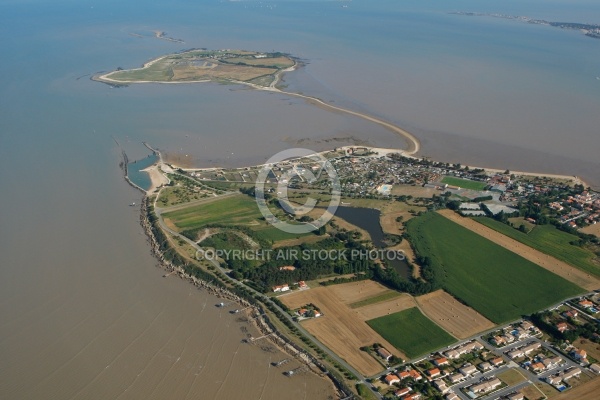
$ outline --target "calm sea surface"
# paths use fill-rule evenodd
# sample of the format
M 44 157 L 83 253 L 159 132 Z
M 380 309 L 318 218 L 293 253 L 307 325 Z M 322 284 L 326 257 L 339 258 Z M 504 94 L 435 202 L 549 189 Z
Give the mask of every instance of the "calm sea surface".
M 123 181 L 119 167 L 120 154 L 113 137 L 125 148 L 131 161 L 148 155 L 142 141 L 201 166 L 240 165 L 262 161 L 281 149 L 299 145 L 316 149 L 357 142 L 381 146 L 403 147 L 405 141 L 382 129 L 352 117 L 329 113 L 283 95 L 256 92 L 233 85 L 143 85 L 117 89 L 89 80 L 89 73 L 137 66 L 161 54 L 196 47 L 285 51 L 307 60 L 307 66 L 284 80 L 289 89 L 385 118 L 415 132 L 423 142 L 423 154 L 448 161 L 579 175 L 599 185 L 600 43 L 577 32 L 488 18 L 472 18 L 446 14 L 456 10 L 511 13 L 553 20 L 600 23 L 600 5 L 591 1 L 527 1 L 453 2 L 387 1 L 322 2 L 318 1 L 240 2 L 196 1 L 145 2 L 87 1 L 0 1 L 1 60 L 0 75 L 0 397 L 10 399 L 183 399 L 187 398 L 226 399 L 242 396 L 253 399 L 298 398 L 325 398 L 333 393 L 327 382 L 309 374 L 288 378 L 267 365 L 285 355 L 241 344 L 246 325 L 214 306 L 217 299 L 176 279 L 162 279 L 138 222 L 138 211 L 128 205 L 141 197 Z M 154 29 L 186 41 L 184 45 L 151 38 Z M 145 33 L 150 37 L 138 38 L 129 33 Z

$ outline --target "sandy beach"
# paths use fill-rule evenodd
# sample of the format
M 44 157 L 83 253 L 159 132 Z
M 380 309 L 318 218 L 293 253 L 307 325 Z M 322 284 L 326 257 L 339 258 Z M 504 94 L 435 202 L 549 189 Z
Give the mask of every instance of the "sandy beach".
M 147 190 L 147 194 L 151 194 L 158 188 L 163 185 L 170 183 L 170 180 L 166 177 L 164 173 L 161 169 L 160 164 L 155 164 L 151 166 L 142 170 L 143 171 L 149 174 L 151 182 L 151 187 Z

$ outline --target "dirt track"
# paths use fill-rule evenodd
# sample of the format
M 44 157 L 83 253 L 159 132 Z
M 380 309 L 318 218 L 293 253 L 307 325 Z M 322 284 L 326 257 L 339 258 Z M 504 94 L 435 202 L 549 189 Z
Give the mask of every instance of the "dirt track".
M 600 280 L 566 263 L 532 248 L 504 235 L 473 220 L 468 218 L 462 217 L 450 210 L 440 210 L 439 214 L 464 227 L 495 243 L 550 271 L 579 286 L 588 290 L 594 290 L 600 288 Z
M 383 311 L 376 307 L 389 302 L 365 306 L 357 309 L 351 309 L 348 304 L 363 300 L 388 290 L 382 286 L 372 281 L 363 281 L 299 291 L 286 295 L 280 296 L 279 299 L 291 308 L 297 308 L 311 302 L 321 309 L 324 315 L 318 318 L 308 320 L 301 323 L 305 328 L 333 351 L 366 376 L 371 376 L 383 370 L 382 365 L 366 352 L 361 351 L 359 347 L 380 343 L 393 354 L 399 357 L 406 358 L 406 356 L 400 352 L 373 330 L 364 322 L 366 317 L 370 319 L 387 314 L 389 308 L 389 313 L 400 311 L 407 301 L 401 301 L 402 297 L 393 299 L 395 306 L 387 304 Z
M 416 297 L 416 301 L 422 312 L 434 322 L 455 336 L 461 339 L 466 338 L 495 326 L 492 322 L 487 319 L 473 309 L 459 302 L 449 294 L 443 290 L 439 290 L 422 296 Z

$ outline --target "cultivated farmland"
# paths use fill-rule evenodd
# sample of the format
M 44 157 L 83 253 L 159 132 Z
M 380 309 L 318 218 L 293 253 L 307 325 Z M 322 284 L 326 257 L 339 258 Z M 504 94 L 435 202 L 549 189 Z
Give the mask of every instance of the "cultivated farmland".
M 442 289 L 428 294 L 416 297 L 415 299 L 422 312 L 434 322 L 453 335 L 461 339 L 469 337 L 475 334 L 492 328 L 495 325 L 472 308 L 465 305 L 458 301 Z
M 547 307 L 563 299 L 584 292 L 581 288 L 525 259 L 466 229 L 434 212 L 430 212 L 409 221 L 407 227 L 411 243 L 420 255 L 429 257 L 434 268 L 439 270 L 441 284 L 445 290 L 496 323 L 506 322 Z
M 457 340 L 440 328 L 427 318 L 415 307 L 409 309 L 393 314 L 374 319 L 367 322 L 372 328 L 398 349 L 402 351 L 408 356 L 412 358 L 425 354 L 438 348 L 446 346 Z
M 390 313 L 395 313 L 415 304 L 407 294 L 392 300 L 393 304 L 387 303 L 385 308 L 381 309 L 380 303 L 373 304 L 354 309 L 349 308 L 349 304 L 388 292 L 390 290 L 373 281 L 362 281 L 298 291 L 278 297 L 285 305 L 292 309 L 298 308 L 309 303 L 315 304 L 323 313 L 322 317 L 307 320 L 302 322 L 303 327 L 333 351 L 366 376 L 374 375 L 383 369 L 382 365 L 369 354 L 360 350 L 360 347 L 373 345 L 375 343 L 380 343 L 395 355 L 401 358 L 406 358 L 405 354 L 396 349 L 381 336 L 367 325 L 365 321 L 367 317 L 373 318 Z
M 475 218 L 476 221 L 507 236 L 533 248 L 567 263 L 597 277 L 600 277 L 600 262 L 593 260 L 597 257 L 593 252 L 584 248 L 569 244 L 578 240 L 577 236 L 559 230 L 552 225 L 537 225 L 528 233 L 524 233 L 498 221 L 488 218 Z
M 462 217 L 450 210 L 441 210 L 439 214 L 483 237 L 510 251 L 515 253 L 549 271 L 583 288 L 590 290 L 594 290 L 600 288 L 600 279 L 563 261 L 549 255 L 531 247 L 483 224 L 477 222 L 470 218 Z

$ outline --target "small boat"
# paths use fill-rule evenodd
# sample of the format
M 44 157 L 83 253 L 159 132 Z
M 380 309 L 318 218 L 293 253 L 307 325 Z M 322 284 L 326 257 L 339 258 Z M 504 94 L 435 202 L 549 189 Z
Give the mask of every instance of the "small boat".
M 137 203 L 133 202 L 128 206 L 135 206 L 136 204 Z

